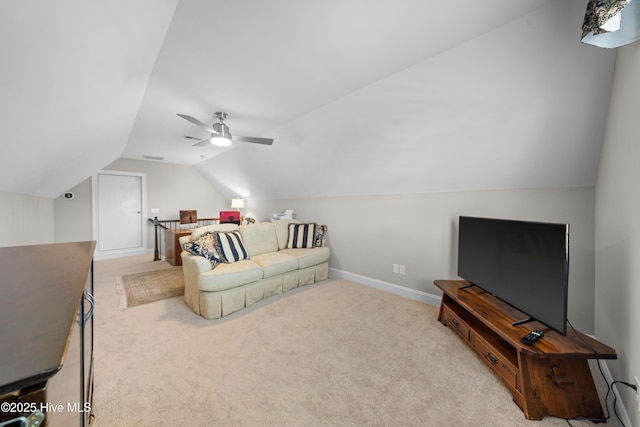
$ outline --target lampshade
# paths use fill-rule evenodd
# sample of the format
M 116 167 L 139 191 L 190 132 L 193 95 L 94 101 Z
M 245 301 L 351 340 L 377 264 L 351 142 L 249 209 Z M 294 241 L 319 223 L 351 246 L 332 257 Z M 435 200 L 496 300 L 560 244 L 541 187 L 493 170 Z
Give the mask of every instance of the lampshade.
M 636 41 L 640 39 L 640 6 L 635 4 L 640 0 L 590 0 L 587 7 L 583 24 L 582 42 L 596 46 L 606 48 L 616 48 Z
M 245 200 L 241 198 L 233 198 L 232 200 L 231 207 L 233 208 L 240 209 L 245 208 Z

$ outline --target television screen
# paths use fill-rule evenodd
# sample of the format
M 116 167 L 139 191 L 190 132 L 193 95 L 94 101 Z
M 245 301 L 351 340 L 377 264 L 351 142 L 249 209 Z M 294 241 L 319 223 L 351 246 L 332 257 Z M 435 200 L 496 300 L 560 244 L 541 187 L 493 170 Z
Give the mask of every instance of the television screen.
M 569 225 L 498 219 L 459 216 L 458 276 L 503 300 L 538 321 L 566 336 L 569 256 Z

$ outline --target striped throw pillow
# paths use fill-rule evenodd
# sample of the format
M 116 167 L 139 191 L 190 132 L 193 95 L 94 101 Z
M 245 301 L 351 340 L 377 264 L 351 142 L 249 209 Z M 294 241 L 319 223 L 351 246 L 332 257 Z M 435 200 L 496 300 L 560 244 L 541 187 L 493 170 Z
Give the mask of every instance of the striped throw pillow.
M 222 256 L 224 261 L 227 263 L 231 263 L 247 259 L 249 259 L 249 255 L 245 248 L 239 231 L 235 230 L 236 231 L 224 232 L 215 232 L 218 251 Z
M 310 248 L 314 247 L 315 223 L 289 223 L 288 235 L 287 248 Z

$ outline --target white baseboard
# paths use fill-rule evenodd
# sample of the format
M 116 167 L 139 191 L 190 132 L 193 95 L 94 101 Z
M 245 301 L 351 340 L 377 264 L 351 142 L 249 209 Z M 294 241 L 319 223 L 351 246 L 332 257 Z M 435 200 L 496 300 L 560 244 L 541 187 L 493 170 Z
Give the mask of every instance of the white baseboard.
M 345 271 L 329 267 L 329 276 L 332 278 L 339 278 L 352 281 L 397 295 L 439 307 L 441 301 L 441 297 L 436 295 L 431 294 L 391 283 Z
M 628 427 L 632 426 L 632 424 L 621 397 L 618 390 L 619 384 L 617 384 L 612 386 L 612 393 L 614 393 L 616 397 L 616 410 L 617 414 L 624 425 Z M 598 360 L 604 376 L 606 380 L 607 384 L 612 384 L 614 380 L 609 369 L 607 364 L 605 360 Z M 610 419 L 617 423 L 616 415 L 612 409 L 607 408 L 610 413 Z M 613 398 L 608 400 L 613 401 Z M 621 385 L 625 388 L 627 386 Z
M 104 260 L 125 257 L 133 256 L 150 254 L 154 254 L 154 249 L 143 248 L 145 249 L 123 250 L 103 252 L 97 252 L 94 256 L 94 260 L 98 261 L 99 260 Z

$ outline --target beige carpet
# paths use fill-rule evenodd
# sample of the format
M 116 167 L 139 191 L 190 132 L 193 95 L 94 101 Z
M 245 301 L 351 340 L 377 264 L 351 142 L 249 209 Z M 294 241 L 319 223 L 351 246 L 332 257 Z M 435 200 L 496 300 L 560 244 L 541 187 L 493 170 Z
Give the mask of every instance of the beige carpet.
M 184 295 L 184 280 L 182 266 L 175 266 L 170 268 L 160 270 L 124 275 L 116 278 L 116 291 L 120 296 L 120 309 L 124 309 L 160 300 Z
M 128 426 L 522 426 L 540 427 L 569 425 L 563 420 L 549 417 L 541 421 L 527 421 L 497 378 L 450 330 L 437 322 L 437 308 L 344 280 L 332 280 L 298 289 L 281 296 L 268 299 L 223 319 L 212 321 L 196 316 L 180 298 L 171 298 L 124 311 L 118 310 L 118 295 L 114 292 L 113 281 L 116 276 L 163 267 L 140 257 L 96 262 L 95 387 L 94 401 L 95 427 Z M 591 426 L 591 422 L 571 421 L 572 426 Z

